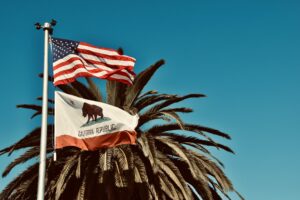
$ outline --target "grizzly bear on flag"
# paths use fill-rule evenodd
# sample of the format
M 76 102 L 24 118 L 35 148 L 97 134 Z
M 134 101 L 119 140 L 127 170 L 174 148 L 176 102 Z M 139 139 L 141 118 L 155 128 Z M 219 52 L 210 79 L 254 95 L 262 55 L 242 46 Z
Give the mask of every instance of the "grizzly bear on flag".
M 95 121 L 97 120 L 97 116 L 100 116 L 102 120 L 103 119 L 103 115 L 102 108 L 98 106 L 89 104 L 88 103 L 84 103 L 82 109 L 82 113 L 83 117 L 89 116 L 88 117 L 88 119 L 86 123 L 89 123 L 90 119 L 94 120 Z

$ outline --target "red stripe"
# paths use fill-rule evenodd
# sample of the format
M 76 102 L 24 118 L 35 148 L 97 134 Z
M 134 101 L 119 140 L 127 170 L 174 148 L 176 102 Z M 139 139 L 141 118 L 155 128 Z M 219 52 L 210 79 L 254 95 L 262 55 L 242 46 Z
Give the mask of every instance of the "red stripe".
M 118 132 L 99 136 L 90 138 L 81 139 L 67 135 L 63 135 L 56 137 L 56 149 L 62 148 L 68 146 L 74 146 L 84 150 L 96 150 L 100 148 L 105 148 L 114 147 L 118 145 L 127 144 L 136 144 L 136 132 L 122 131 L 123 132 Z
M 136 59 L 130 56 L 124 55 L 122 55 L 117 51 L 113 49 L 101 47 L 98 47 L 84 42 L 80 42 L 78 46 L 80 45 L 85 46 L 86 46 L 102 50 L 105 50 L 110 51 L 116 53 L 116 54 L 124 57 L 129 57 L 127 58 L 133 59 L 134 63 L 136 60 Z
M 78 46 L 77 50 L 78 52 L 92 55 L 103 58 L 112 60 L 129 61 L 135 62 L 135 59 L 134 59 L 130 57 L 119 55 L 108 55 L 97 52 L 91 50 L 80 48 Z
M 77 60 L 81 61 L 82 63 L 84 62 L 80 59 L 83 59 L 81 58 L 77 55 L 72 55 L 74 56 L 65 61 L 53 66 L 53 70 L 56 70 L 67 65 L 72 63 Z
M 88 72 L 81 72 L 79 73 L 74 76 L 70 78 L 66 78 L 62 80 L 56 81 L 54 79 L 54 84 L 55 86 L 63 84 L 67 84 L 75 81 L 77 78 L 82 77 L 96 77 L 92 74 L 86 73 Z M 101 77 L 97 77 L 98 78 L 110 80 L 114 80 L 120 82 L 121 82 L 128 85 L 132 85 L 132 81 L 121 79 L 114 78 L 109 76 L 110 77 L 105 78 Z
M 75 81 L 75 79 L 83 76 L 94 77 L 103 79 L 112 80 L 117 80 L 124 83 L 131 85 L 132 83 L 132 81 L 128 81 L 131 79 L 126 76 L 129 80 L 116 78 L 112 77 L 111 76 L 115 74 L 118 75 L 122 75 L 119 73 L 113 73 L 109 74 L 109 73 L 102 76 L 97 76 L 92 73 L 94 72 L 85 71 L 87 72 L 80 72 L 73 76 L 69 78 L 65 78 L 65 79 L 59 81 L 55 81 L 55 79 L 58 77 L 54 75 L 54 85 L 59 85 L 58 83 L 62 84 L 66 84 L 66 83 Z
M 81 68 L 86 70 L 87 72 L 92 73 L 96 73 L 101 72 L 106 70 L 96 69 L 88 70 L 84 67 L 86 66 L 82 64 L 78 64 L 74 66 L 70 69 L 66 69 L 68 70 L 61 71 L 57 73 L 54 73 L 54 78 L 57 78 L 62 75 L 67 75 L 72 73 L 76 71 L 76 70 Z
M 104 62 L 96 61 L 84 58 L 83 59 L 87 62 L 93 64 L 103 65 L 109 68 L 114 69 L 118 69 L 122 68 L 123 69 L 127 69 L 128 71 L 133 70 L 133 66 L 129 66 L 115 65 L 111 65 Z
M 116 50 L 108 48 L 98 47 L 84 42 L 80 42 L 79 45 L 83 45 L 88 46 L 94 48 L 96 48 L 109 51 L 116 53 L 120 55 Z
M 133 70 L 133 66 L 132 65 L 128 66 L 119 65 L 113 64 L 108 64 L 108 63 L 104 61 L 104 62 L 92 60 L 84 57 L 84 55 L 82 55 L 79 51 L 79 56 L 82 56 L 82 60 L 83 59 L 87 62 L 95 64 L 103 65 L 112 69 L 117 69 L 121 67 L 125 67 L 129 70 Z
M 129 75 L 121 70 L 122 70 L 122 68 L 117 70 L 109 71 L 100 69 L 96 67 L 92 66 L 90 66 L 95 68 L 90 70 L 88 69 L 87 69 L 85 65 L 81 64 L 76 64 L 78 65 L 74 65 L 72 68 L 61 71 L 57 73 L 54 72 L 54 79 L 58 78 L 59 76 L 64 75 L 70 74 L 74 72 L 78 69 L 83 69 L 90 73 L 95 74 L 93 73 L 98 73 L 103 71 L 108 72 L 100 77 L 103 78 L 107 78 L 112 75 L 114 74 L 118 74 L 119 75 L 124 76 L 130 79 Z M 99 77 L 97 76 L 95 75 L 95 77 Z

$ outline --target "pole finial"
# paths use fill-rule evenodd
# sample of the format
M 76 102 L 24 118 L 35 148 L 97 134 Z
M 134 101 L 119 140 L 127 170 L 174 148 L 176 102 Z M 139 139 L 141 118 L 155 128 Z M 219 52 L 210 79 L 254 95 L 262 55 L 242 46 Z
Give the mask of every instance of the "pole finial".
M 39 30 L 42 28 L 44 30 L 48 30 L 50 35 L 52 35 L 53 31 L 53 27 L 57 24 L 57 21 L 54 19 L 52 19 L 50 23 L 46 22 L 45 22 L 43 26 L 38 22 L 34 24 L 36 29 Z

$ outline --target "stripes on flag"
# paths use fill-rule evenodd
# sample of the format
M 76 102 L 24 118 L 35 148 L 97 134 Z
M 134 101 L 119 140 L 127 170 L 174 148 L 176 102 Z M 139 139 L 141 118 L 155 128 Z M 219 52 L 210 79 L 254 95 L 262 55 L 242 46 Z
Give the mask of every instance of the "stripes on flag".
M 133 69 L 135 63 L 135 59 L 129 56 L 121 55 L 115 50 L 106 48 L 101 48 L 82 42 L 78 42 L 54 38 L 52 40 L 53 54 L 54 85 L 66 84 L 75 81 L 76 78 L 84 76 L 85 77 L 95 77 L 103 79 L 114 80 L 127 84 L 132 84 L 135 76 Z

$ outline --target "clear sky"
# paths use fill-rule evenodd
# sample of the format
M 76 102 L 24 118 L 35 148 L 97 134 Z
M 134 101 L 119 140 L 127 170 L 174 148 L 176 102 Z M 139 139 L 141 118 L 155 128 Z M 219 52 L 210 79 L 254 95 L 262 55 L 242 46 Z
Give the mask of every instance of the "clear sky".
M 183 104 L 194 108 L 196 112 L 183 118 L 187 120 L 216 128 L 231 134 L 233 139 L 229 141 L 218 140 L 232 147 L 237 155 L 215 152 L 226 165 L 225 171 L 236 187 L 249 200 L 291 200 L 300 199 L 299 191 L 300 165 L 299 153 L 300 149 L 300 78 L 300 1 L 284 0 L 266 0 L 206 1 L 202 0 L 170 1 L 116 1 L 103 1 L 99 0 L 71 1 L 54 0 L 24 1 L 3 1 L 0 6 L 1 66 L 2 75 L 0 79 L 2 87 L 1 98 L 1 114 L 0 149 L 15 142 L 38 125 L 41 118 L 30 120 L 32 112 L 18 109 L 14 105 L 24 103 L 39 103 L 34 99 L 42 94 L 42 82 L 36 75 L 42 71 L 43 59 L 43 33 L 34 29 L 33 24 L 38 21 L 42 22 L 55 18 L 58 22 L 54 32 L 56 37 L 88 42 L 97 45 L 113 48 L 123 47 L 126 53 L 137 58 L 136 73 L 163 57 L 168 63 L 160 69 L 147 88 L 156 89 L 163 93 L 172 93 L 183 94 L 197 92 L 206 94 L 208 98 L 188 101 Z M 0 178 L 0 190 L 22 169 L 17 168 L 6 178 Z M 14 157 L 1 156 L 0 163 L 1 172 Z

